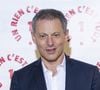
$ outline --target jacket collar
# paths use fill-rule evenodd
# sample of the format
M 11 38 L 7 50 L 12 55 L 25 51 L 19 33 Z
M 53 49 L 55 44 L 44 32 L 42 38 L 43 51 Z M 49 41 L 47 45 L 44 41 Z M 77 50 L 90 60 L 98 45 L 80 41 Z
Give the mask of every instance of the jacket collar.
M 35 72 L 34 75 L 35 73 L 36 84 L 38 89 L 35 90 L 47 90 L 46 83 L 43 72 L 42 62 L 41 61 L 41 57 L 35 65 L 36 67 L 36 71 L 33 72 Z M 68 56 L 66 55 L 65 55 L 66 69 L 66 79 L 65 86 L 65 90 L 68 90 L 69 87 L 68 86 L 69 83 L 68 82 L 70 78 L 70 60 Z

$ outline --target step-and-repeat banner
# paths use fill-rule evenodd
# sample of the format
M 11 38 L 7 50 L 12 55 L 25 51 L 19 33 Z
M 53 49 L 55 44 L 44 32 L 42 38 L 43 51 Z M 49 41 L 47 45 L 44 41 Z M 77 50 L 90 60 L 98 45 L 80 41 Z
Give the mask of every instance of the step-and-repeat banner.
M 30 32 L 31 28 L 31 21 L 33 17 L 40 9 L 47 8 L 52 8 L 60 10 L 64 13 L 65 16 L 68 20 L 68 27 L 71 40 L 69 44 L 70 46 L 70 55 L 71 57 L 97 66 L 99 69 L 100 67 L 100 1 L 98 0 L 1 0 L 0 3 L 0 90 L 9 90 L 11 78 L 13 74 L 14 71 L 24 67 L 37 59 L 36 51 L 36 47 L 34 43 L 32 41 Z

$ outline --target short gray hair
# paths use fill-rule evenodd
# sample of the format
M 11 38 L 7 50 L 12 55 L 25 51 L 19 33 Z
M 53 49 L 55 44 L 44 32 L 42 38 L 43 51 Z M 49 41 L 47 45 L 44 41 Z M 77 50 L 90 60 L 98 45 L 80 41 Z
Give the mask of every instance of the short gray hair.
M 52 9 L 41 9 L 33 18 L 32 23 L 32 25 L 33 33 L 36 29 L 36 24 L 38 20 L 44 20 L 44 19 L 48 20 L 59 19 L 61 21 L 62 27 L 64 31 L 65 32 L 66 32 L 67 22 L 67 20 L 62 12 L 58 10 Z

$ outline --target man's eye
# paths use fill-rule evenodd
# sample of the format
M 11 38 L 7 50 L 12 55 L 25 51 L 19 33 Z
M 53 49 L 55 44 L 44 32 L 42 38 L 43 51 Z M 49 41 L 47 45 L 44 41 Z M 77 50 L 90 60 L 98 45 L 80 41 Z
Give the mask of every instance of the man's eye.
M 59 35 L 61 34 L 55 34 L 52 36 L 57 37 L 61 36 Z
M 42 39 L 46 38 L 46 35 L 40 35 L 41 40 Z
M 45 35 L 40 35 L 40 37 L 45 37 Z

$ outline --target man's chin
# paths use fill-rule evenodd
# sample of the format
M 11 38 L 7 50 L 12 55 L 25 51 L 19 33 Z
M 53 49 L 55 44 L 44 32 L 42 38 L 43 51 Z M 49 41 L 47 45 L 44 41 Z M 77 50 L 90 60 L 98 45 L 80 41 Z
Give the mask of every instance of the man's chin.
M 55 54 L 51 54 L 47 56 L 46 55 L 46 59 L 45 57 L 46 61 L 51 62 L 56 62 L 57 60 L 57 58 L 53 55 Z

